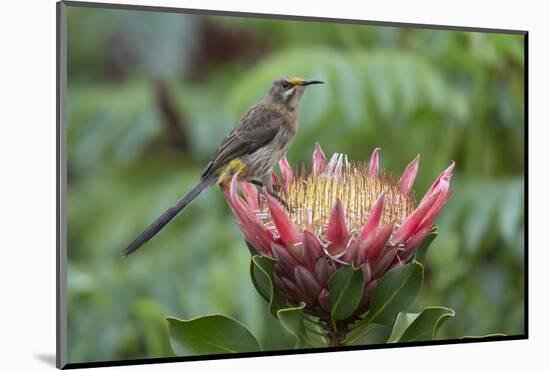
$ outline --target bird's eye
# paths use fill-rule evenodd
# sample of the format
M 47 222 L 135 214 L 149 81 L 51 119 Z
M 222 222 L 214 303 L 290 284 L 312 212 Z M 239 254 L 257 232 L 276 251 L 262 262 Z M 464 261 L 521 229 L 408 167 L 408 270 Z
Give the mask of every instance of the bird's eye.
M 285 89 L 287 89 L 291 86 L 290 85 L 287 81 L 283 81 L 282 83 L 282 87 Z

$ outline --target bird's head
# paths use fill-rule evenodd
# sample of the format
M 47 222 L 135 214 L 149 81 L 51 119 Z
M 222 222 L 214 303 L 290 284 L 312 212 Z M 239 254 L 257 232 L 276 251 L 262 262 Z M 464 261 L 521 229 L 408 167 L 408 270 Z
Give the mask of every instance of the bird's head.
M 307 80 L 297 77 L 290 77 L 288 78 L 281 78 L 274 81 L 267 97 L 271 102 L 282 104 L 287 107 L 292 109 L 296 108 L 304 91 L 307 86 L 315 84 L 323 84 L 323 81 L 315 80 Z

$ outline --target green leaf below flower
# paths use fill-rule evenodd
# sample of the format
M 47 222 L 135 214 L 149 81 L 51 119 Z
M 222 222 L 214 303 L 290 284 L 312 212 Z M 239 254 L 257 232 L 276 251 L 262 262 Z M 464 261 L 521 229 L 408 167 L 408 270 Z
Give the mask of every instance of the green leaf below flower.
M 380 328 L 382 328 L 382 326 L 373 323 L 369 323 L 367 319 L 362 319 L 356 323 L 352 326 L 350 331 L 346 337 L 345 340 L 346 345 L 357 344 L 369 344 L 364 342 L 368 339 L 367 335 Z
M 279 320 L 284 329 L 292 335 L 296 339 L 295 348 L 303 348 L 308 346 L 308 340 L 306 336 L 306 332 L 305 328 L 303 315 L 303 311 L 306 305 L 302 301 L 298 307 L 284 308 L 276 311 L 276 316 Z
M 251 260 L 250 269 L 250 273 L 252 282 L 255 288 L 262 297 L 269 303 L 271 298 L 272 292 L 272 284 L 271 277 L 273 266 L 275 262 L 267 258 L 263 258 L 258 256 L 252 256 Z M 258 258 L 255 263 L 254 257 Z
M 276 317 L 277 310 L 284 307 L 284 301 L 280 294 L 278 289 L 273 280 L 273 271 L 276 261 L 266 256 L 254 255 L 251 260 L 251 268 L 250 273 L 253 284 L 259 293 L 269 304 L 269 309 L 272 315 Z
M 462 339 L 478 339 L 494 337 L 500 337 L 507 336 L 506 334 L 502 333 L 491 333 L 491 334 L 475 336 L 464 336 L 459 338 Z
M 251 257 L 257 255 L 258 255 L 258 253 L 253 245 L 250 243 L 245 239 L 245 243 L 251 254 Z
M 388 340 L 387 343 L 397 343 L 405 331 L 419 315 L 419 313 L 412 313 L 400 312 L 397 317 L 395 321 L 393 326 L 392 331 Z
M 421 289 L 423 278 L 423 265 L 416 261 L 397 268 L 385 274 L 381 279 L 373 291 L 370 299 L 368 321 L 384 325 L 392 324 L 395 317 L 399 312 L 407 310 L 416 300 Z
M 444 307 L 431 307 L 424 309 L 420 314 L 412 313 L 399 313 L 394 325 L 390 338 L 387 342 L 392 343 L 401 342 L 422 341 L 433 340 L 437 331 L 444 322 L 449 318 L 454 316 L 455 312 L 451 309 Z
M 434 227 L 431 232 L 427 235 L 415 252 L 415 259 L 419 261 L 424 261 L 424 259 L 430 246 L 437 236 L 439 235 L 437 231 L 439 229 L 436 227 Z
M 229 317 L 221 315 L 209 315 L 187 320 L 180 320 L 176 318 L 167 318 L 169 325 L 170 341 L 173 351 L 179 356 L 202 355 L 209 354 L 255 352 L 262 351 L 261 345 L 251 332 L 239 322 Z
M 361 269 L 355 269 L 350 265 L 342 267 L 334 272 L 328 282 L 331 306 L 331 316 L 333 320 L 342 320 L 348 318 L 356 309 L 359 304 L 363 294 L 364 288 L 364 277 Z

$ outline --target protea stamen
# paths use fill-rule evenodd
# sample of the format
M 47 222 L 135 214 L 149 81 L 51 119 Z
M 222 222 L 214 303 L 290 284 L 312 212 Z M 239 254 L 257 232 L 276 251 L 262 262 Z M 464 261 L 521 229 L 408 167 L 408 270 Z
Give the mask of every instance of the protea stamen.
M 325 235 L 331 217 L 333 206 L 339 200 L 346 211 L 346 223 L 351 239 L 356 239 L 363 228 L 377 199 L 384 193 L 384 210 L 380 220 L 380 228 L 389 224 L 400 225 L 404 220 L 415 208 L 415 201 L 413 192 L 403 192 L 389 173 L 384 173 L 380 176 L 372 175 L 367 164 L 356 162 L 348 163 L 347 156 L 340 154 L 334 154 L 327 166 L 326 171 L 309 172 L 303 167 L 300 172 L 296 169 L 290 174 L 290 181 L 286 184 L 280 196 L 288 204 L 290 220 L 301 229 L 308 228 L 318 235 Z M 261 198 L 256 214 L 259 220 L 267 225 L 273 225 L 265 198 Z

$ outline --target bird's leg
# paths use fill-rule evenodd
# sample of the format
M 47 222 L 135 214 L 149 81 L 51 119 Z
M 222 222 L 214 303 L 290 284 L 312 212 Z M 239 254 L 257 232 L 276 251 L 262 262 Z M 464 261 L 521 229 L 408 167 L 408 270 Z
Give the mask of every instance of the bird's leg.
M 250 180 L 249 182 L 254 185 L 259 186 L 257 187 L 262 187 L 264 186 L 262 182 L 258 180 Z
M 290 211 L 290 207 L 289 207 L 287 202 L 283 199 L 273 190 L 273 186 L 271 178 L 271 173 L 270 175 L 263 178 L 262 181 L 256 180 L 251 180 L 250 183 L 260 187 L 264 187 L 269 195 L 270 195 L 276 199 L 289 211 Z
M 261 181 L 254 179 L 253 180 L 249 180 L 250 183 L 260 188 L 264 187 L 263 186 L 263 183 Z M 260 203 L 260 193 L 259 191 L 257 195 L 258 199 L 258 203 Z

